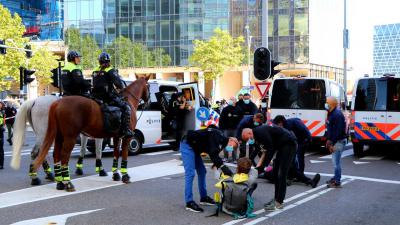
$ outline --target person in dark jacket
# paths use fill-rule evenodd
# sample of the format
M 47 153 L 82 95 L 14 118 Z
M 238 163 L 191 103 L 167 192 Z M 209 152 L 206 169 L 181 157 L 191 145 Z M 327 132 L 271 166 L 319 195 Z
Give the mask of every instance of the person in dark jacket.
M 236 136 L 236 128 L 237 128 L 242 116 L 240 110 L 236 105 L 236 101 L 235 97 L 231 97 L 227 102 L 228 104 L 224 109 L 223 107 L 220 117 L 219 121 L 219 125 L 220 129 L 224 131 L 224 135 L 227 136 Z M 232 160 L 236 160 L 236 155 L 233 151 L 232 156 Z M 224 155 L 227 160 L 228 158 L 228 152 L 224 151 Z
M 313 179 L 308 178 L 304 173 L 304 155 L 306 151 L 311 140 L 311 133 L 302 121 L 301 119 L 297 118 L 291 118 L 287 119 L 282 115 L 278 115 L 273 119 L 273 123 L 288 130 L 293 132 L 297 139 L 298 147 L 296 152 L 296 156 L 293 161 L 291 167 L 289 171 L 289 180 L 299 181 L 314 188 L 318 185 L 320 178 L 320 174 L 316 174 Z
M 243 97 L 243 104 L 240 104 L 239 106 L 243 115 L 253 115 L 257 113 L 258 111 L 258 107 L 251 101 L 251 97 L 249 93 L 245 93 Z
M 247 128 L 251 128 L 251 129 L 259 126 L 263 124 L 264 120 L 264 116 L 260 113 L 258 113 L 253 116 L 244 116 L 242 120 L 240 122 L 236 130 L 236 136 L 238 140 L 241 140 L 240 143 L 240 147 L 239 149 L 240 153 L 239 157 L 245 157 L 246 155 L 246 141 L 242 140 L 242 133 L 243 129 Z M 259 151 L 258 150 L 254 144 L 255 143 L 249 143 L 249 157 L 252 161 L 254 165 L 255 164 L 254 159 L 257 155 Z
M 346 128 L 346 123 L 345 118 L 343 114 L 338 106 L 338 100 L 334 97 L 328 97 L 326 102 L 325 107 L 328 112 L 327 125 L 327 136 L 326 134 L 327 140 L 326 147 L 332 154 L 332 160 L 334 168 L 334 176 L 328 181 L 327 186 L 329 188 L 336 188 L 341 187 L 341 155 L 343 151 L 346 144 L 347 139 Z
M 242 141 L 252 141 L 261 148 L 262 155 L 256 167 L 258 171 L 264 171 L 265 165 L 269 165 L 270 162 L 275 154 L 276 152 L 276 157 L 274 163 L 274 167 L 273 171 L 274 175 L 275 193 L 274 199 L 264 205 L 265 210 L 272 211 L 283 208 L 283 203 L 286 195 L 287 179 L 288 172 L 293 159 L 295 157 L 297 146 L 297 139 L 293 133 L 283 128 L 276 126 L 263 125 L 253 129 L 245 128 L 242 133 Z
M 5 117 L 5 113 L 4 111 L 5 105 L 1 100 L 0 102 L 0 169 L 3 169 L 4 167 L 4 133 Z
M 193 194 L 192 190 L 193 186 L 193 182 L 195 174 L 195 170 L 197 171 L 200 196 L 200 204 L 205 205 L 213 205 L 215 204 L 214 200 L 207 195 L 206 184 L 206 169 L 201 157 L 201 153 L 207 153 L 213 163 L 213 167 L 220 169 L 225 175 L 232 176 L 233 174 L 231 170 L 227 166 L 223 164 L 223 160 L 219 156 L 220 150 L 225 149 L 228 151 L 232 151 L 238 146 L 238 142 L 236 138 L 231 138 L 225 137 L 220 129 L 208 128 L 194 131 L 188 131 L 187 135 L 182 140 L 180 144 L 180 148 L 185 174 L 185 195 L 186 209 L 195 212 L 203 212 L 203 209 L 198 206 L 193 199 Z
M 82 72 L 82 69 L 80 65 L 81 61 L 81 56 L 78 52 L 74 51 L 70 51 L 67 56 L 67 62 L 63 68 L 62 67 L 61 81 L 63 93 L 64 96 L 76 95 L 87 96 L 91 86 L 90 82 L 84 79 Z
M 236 102 L 237 107 L 242 108 L 240 107 L 244 104 L 243 99 L 243 94 L 240 93 L 237 98 L 237 104 Z
M 192 109 L 187 103 L 183 93 L 179 92 L 180 93 L 174 93 L 170 100 L 169 105 L 170 113 L 172 121 L 171 120 L 172 125 L 173 126 L 171 126 L 175 133 L 175 138 L 176 140 L 174 148 L 178 148 L 180 143 L 185 125 L 185 117 L 188 112 Z
M 12 102 L 7 102 L 5 109 L 5 115 L 6 119 L 5 123 L 7 128 L 8 133 L 8 137 L 7 141 L 11 146 L 12 144 L 13 130 L 13 126 L 15 119 L 15 117 L 17 113 L 17 109 L 13 106 Z

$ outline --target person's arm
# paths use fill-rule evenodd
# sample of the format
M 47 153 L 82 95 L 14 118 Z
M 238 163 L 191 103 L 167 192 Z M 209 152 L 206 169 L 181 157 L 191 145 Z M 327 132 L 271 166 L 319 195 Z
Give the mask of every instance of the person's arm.
M 110 75 L 111 79 L 111 80 L 113 84 L 117 89 L 122 90 L 124 88 L 124 84 L 119 75 L 117 70 L 113 69 L 112 68 L 109 72 L 111 76 Z
M 255 136 L 256 140 L 260 140 L 259 142 L 260 144 L 259 145 L 261 149 L 262 155 L 257 165 L 257 168 L 264 169 L 265 166 L 269 164 L 273 157 L 275 153 L 275 149 L 273 147 L 272 142 L 273 144 L 272 139 L 269 133 L 263 133 L 262 136 L 260 135 Z
M 253 115 L 259 113 L 260 112 L 258 108 L 255 103 L 252 102 L 252 113 Z
M 81 85 L 83 87 L 87 89 L 87 88 L 91 88 L 89 87 L 91 86 L 89 82 L 85 80 L 81 71 L 82 70 L 76 69 L 71 72 L 72 78 L 75 84 Z

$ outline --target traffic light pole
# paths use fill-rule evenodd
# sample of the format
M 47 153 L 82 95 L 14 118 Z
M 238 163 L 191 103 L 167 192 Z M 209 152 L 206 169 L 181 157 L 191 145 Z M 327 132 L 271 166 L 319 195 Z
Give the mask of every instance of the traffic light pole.
M 24 94 L 23 89 L 23 88 L 24 82 L 23 84 L 24 77 L 24 73 L 23 75 L 24 69 L 25 68 L 21 67 L 19 68 L 20 72 L 20 102 L 22 105 L 23 99 L 23 92 Z

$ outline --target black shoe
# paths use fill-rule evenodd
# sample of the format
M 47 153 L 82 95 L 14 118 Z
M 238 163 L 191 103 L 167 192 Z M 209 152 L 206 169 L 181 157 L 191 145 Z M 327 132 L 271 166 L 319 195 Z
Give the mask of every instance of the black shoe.
M 328 185 L 335 182 L 333 178 L 327 181 L 326 182 L 327 186 Z
M 1 164 L 0 169 L 4 169 L 4 168 Z
M 310 183 L 312 187 L 312 188 L 316 188 L 320 180 L 320 174 L 317 173 L 311 181 L 311 183 Z
M 216 204 L 215 202 L 211 197 L 207 196 L 203 198 L 201 198 L 200 203 L 200 205 L 205 205 L 212 206 Z
M 188 210 L 194 212 L 203 212 L 204 210 L 200 207 L 193 201 L 189 202 L 186 205 L 186 210 Z
M 12 146 L 13 144 L 12 140 L 11 139 L 7 139 L 7 142 L 10 143 L 8 144 Z
M 326 188 L 341 188 L 341 184 L 334 181 L 332 182 L 326 186 L 328 187 Z

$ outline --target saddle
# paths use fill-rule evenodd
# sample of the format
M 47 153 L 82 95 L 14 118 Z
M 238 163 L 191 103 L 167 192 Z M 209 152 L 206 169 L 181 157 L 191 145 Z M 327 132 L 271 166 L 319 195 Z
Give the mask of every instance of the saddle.
M 100 104 L 100 106 L 103 116 L 103 124 L 104 124 L 103 128 L 106 133 L 115 133 L 119 132 L 121 124 L 121 115 L 122 113 L 119 107 L 111 106 L 107 104 L 103 103 L 105 104 Z

